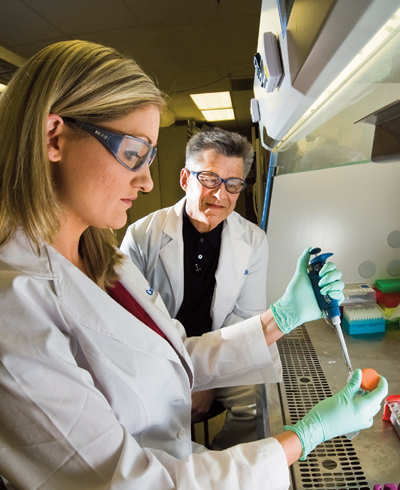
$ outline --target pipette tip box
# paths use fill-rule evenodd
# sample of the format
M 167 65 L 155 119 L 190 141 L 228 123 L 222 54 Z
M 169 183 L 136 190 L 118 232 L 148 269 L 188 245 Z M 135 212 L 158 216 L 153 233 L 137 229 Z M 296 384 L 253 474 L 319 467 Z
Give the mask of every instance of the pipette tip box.
M 396 292 L 384 293 L 376 288 L 374 288 L 374 289 L 376 293 L 376 301 L 381 307 L 384 306 L 389 309 L 395 309 L 400 303 L 400 292 Z
M 375 304 L 369 305 L 345 306 L 343 309 L 342 325 L 344 330 L 351 335 L 375 333 L 381 333 L 386 331 L 385 319 L 383 315 L 383 312 L 379 306 Z
M 395 292 L 400 292 L 400 279 L 379 279 L 375 281 L 375 287 L 384 293 Z
M 343 293 L 345 298 L 342 304 L 343 307 L 346 306 L 361 304 L 376 304 L 376 290 L 375 290 L 367 284 L 363 283 L 353 283 L 351 284 L 346 284 L 344 288 Z
M 389 395 L 385 401 L 384 410 L 382 419 L 385 421 L 390 421 L 400 439 L 400 395 Z
M 396 309 L 400 303 L 400 292 L 390 292 L 384 293 L 376 288 L 374 288 L 376 295 L 377 304 L 379 305 L 383 312 L 387 326 L 394 327 L 399 326 L 399 317 L 396 316 L 394 319 L 391 319 L 392 315 L 395 313 Z

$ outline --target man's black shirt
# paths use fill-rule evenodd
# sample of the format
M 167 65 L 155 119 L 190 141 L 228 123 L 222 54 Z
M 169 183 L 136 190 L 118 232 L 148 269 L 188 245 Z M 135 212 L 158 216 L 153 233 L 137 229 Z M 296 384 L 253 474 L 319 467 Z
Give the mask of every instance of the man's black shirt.
M 176 317 L 184 326 L 188 337 L 195 336 L 199 336 L 206 332 L 211 331 L 212 321 L 210 313 L 212 300 L 214 294 L 215 284 L 215 274 L 218 264 L 220 250 L 223 222 L 210 232 L 206 233 L 200 233 L 191 222 L 184 207 L 183 216 L 184 268 L 184 299 Z

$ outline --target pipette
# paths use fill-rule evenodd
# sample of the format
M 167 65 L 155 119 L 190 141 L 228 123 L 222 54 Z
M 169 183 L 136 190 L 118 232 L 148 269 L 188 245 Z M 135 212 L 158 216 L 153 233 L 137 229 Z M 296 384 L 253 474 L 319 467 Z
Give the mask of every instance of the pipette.
M 318 283 L 320 279 L 319 273 L 328 258 L 334 254 L 330 253 L 326 253 L 318 255 L 322 250 L 319 248 L 315 248 L 310 251 L 310 254 L 315 256 L 310 262 L 308 272 L 312 285 L 316 299 L 326 321 L 334 327 L 338 336 L 342 352 L 349 374 L 349 379 L 352 375 L 353 371 L 346 344 L 341 327 L 341 320 L 339 302 L 328 295 L 322 295 Z
M 321 248 L 314 248 L 309 253 L 316 256 L 310 262 L 308 272 L 312 285 L 316 299 L 326 321 L 334 327 L 338 336 L 342 352 L 348 372 L 348 377 L 347 381 L 349 381 L 353 374 L 353 371 L 347 348 L 341 326 L 341 321 L 340 310 L 338 301 L 329 297 L 329 295 L 322 295 L 318 283 L 320 279 L 319 272 L 324 265 L 328 257 L 332 256 L 332 253 L 326 253 L 319 255 Z M 380 376 L 373 370 L 369 369 L 364 371 L 374 371 L 370 376 L 374 379 L 368 384 L 368 372 L 363 372 L 363 380 L 364 384 L 358 393 L 359 397 L 363 394 L 365 388 L 369 391 L 375 388 Z M 350 440 L 357 435 L 360 431 L 355 431 L 346 434 L 347 438 Z

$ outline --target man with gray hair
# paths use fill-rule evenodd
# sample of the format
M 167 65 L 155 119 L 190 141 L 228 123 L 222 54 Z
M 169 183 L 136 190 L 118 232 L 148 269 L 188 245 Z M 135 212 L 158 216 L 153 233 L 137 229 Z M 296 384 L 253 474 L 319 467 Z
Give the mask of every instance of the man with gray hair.
M 159 210 L 137 221 L 129 227 L 121 245 L 121 250 L 129 256 L 148 280 L 153 290 L 159 292 L 171 316 L 182 323 L 189 338 L 233 324 L 261 313 L 267 308 L 266 295 L 268 248 L 266 235 L 259 227 L 240 216 L 234 209 L 240 193 L 247 187 L 245 180 L 252 165 L 254 152 L 252 146 L 246 138 L 236 133 L 215 128 L 196 133 L 187 144 L 185 168 L 181 170 L 180 183 L 186 194 L 184 198 L 173 206 Z M 256 440 L 255 386 L 239 386 L 192 393 L 192 423 L 209 410 L 214 399 L 221 401 L 227 410 L 224 427 L 213 440 L 212 449 L 223 449 L 239 443 Z M 276 345 L 270 347 L 272 360 L 279 374 L 270 382 L 278 382 L 281 367 Z

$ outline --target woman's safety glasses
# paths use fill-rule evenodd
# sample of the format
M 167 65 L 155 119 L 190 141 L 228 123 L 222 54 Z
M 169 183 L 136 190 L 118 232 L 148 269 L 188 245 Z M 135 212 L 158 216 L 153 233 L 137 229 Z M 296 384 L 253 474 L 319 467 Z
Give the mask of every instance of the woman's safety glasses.
M 157 149 L 148 142 L 132 136 L 115 133 L 81 121 L 71 118 L 66 117 L 62 120 L 75 124 L 76 126 L 89 133 L 104 145 L 108 150 L 123 166 L 132 171 L 137 171 L 147 164 L 150 165 L 154 159 Z
M 233 178 L 223 179 L 218 175 L 212 172 L 208 171 L 203 171 L 197 172 L 190 170 L 190 173 L 194 175 L 197 179 L 204 187 L 212 189 L 217 187 L 224 183 L 227 191 L 230 193 L 235 194 L 239 193 L 245 189 L 247 184 L 243 179 L 237 178 Z

